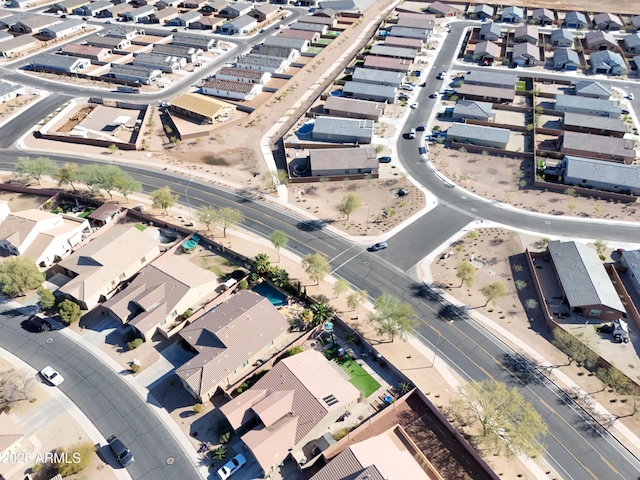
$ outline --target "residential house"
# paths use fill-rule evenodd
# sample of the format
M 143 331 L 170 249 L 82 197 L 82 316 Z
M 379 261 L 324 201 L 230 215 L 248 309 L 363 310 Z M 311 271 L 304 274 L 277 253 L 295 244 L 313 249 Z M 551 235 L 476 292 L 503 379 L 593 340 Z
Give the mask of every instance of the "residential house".
M 149 19 L 150 23 L 155 23 L 163 25 L 178 17 L 180 13 L 178 9 L 173 7 L 167 7 L 154 13 L 150 15 Z
M 427 11 L 439 17 L 461 17 L 463 13 L 460 9 L 456 8 L 455 6 L 446 4 L 439 1 L 428 4 Z
M 63 0 L 63 1 L 52 4 L 51 10 L 60 11 L 67 14 L 72 13 L 75 9 L 87 4 L 90 3 L 90 0 Z
M 18 12 L 12 13 L 7 15 L 0 18 L 0 28 L 12 30 L 13 26 L 19 22 L 23 20 L 28 19 L 33 17 L 33 15 L 26 12 Z M 7 12 L 5 10 L 4 16 Z
M 431 31 L 435 28 L 435 16 L 421 13 L 410 12 L 399 12 L 396 25 L 400 27 L 413 28 Z
M 230 4 L 230 2 L 225 0 L 214 0 L 208 2 L 201 7 L 200 11 L 205 14 L 219 13 L 219 12 Z
M 407 48 L 391 47 L 377 44 L 372 46 L 370 51 L 370 55 L 382 56 L 396 58 L 400 58 L 414 60 L 417 55 L 416 51 L 413 49 Z
M 358 99 L 379 102 L 385 102 L 391 104 L 395 103 L 395 97 L 397 92 L 397 88 L 390 86 L 378 85 L 353 81 L 347 81 L 343 88 L 343 95 L 353 98 Z
M 484 62 L 486 60 L 492 61 L 501 57 L 501 47 L 493 42 L 487 41 L 483 41 L 475 45 L 473 56 L 474 58 Z
M 112 221 L 122 212 L 122 208 L 118 205 L 111 203 L 104 203 L 89 214 L 86 218 L 90 221 L 92 226 L 101 227 Z
M 261 55 L 249 54 L 238 56 L 235 62 L 235 67 L 262 71 L 272 73 L 281 73 L 288 69 L 291 63 L 287 59 L 283 58 L 266 57 Z
M 277 33 L 277 37 L 287 38 L 300 39 L 306 40 L 311 44 L 318 43 L 320 39 L 320 35 L 318 32 L 306 31 L 302 30 L 284 29 Z
M 151 53 L 155 54 L 168 55 L 184 59 L 186 63 L 196 63 L 203 52 L 201 48 L 181 46 L 169 44 L 154 44 Z
M 0 42 L 0 54 L 2 57 L 11 58 L 15 56 L 40 47 L 42 43 L 35 38 L 29 35 L 22 35 L 11 39 Z
M 250 54 L 260 56 L 276 58 L 281 58 L 285 59 L 289 63 L 293 61 L 299 57 L 299 52 L 295 49 L 289 46 L 277 45 L 269 45 L 261 44 L 253 47 Z
M 235 105 L 210 97 L 196 93 L 182 93 L 181 95 L 173 99 L 169 103 L 169 110 L 174 114 L 182 115 L 196 120 L 203 124 L 213 124 L 226 121 L 231 118 L 236 109 Z
M 566 14 L 565 16 L 563 25 L 567 28 L 578 29 L 584 29 L 588 24 L 587 19 L 583 12 L 571 11 Z
M 379 121 L 380 117 L 384 114 L 386 103 L 373 102 L 349 98 L 330 96 L 326 99 L 322 112 L 326 115 L 340 117 L 360 119 L 367 119 L 375 121 Z
M 251 16 L 245 15 L 236 18 L 233 20 L 219 26 L 219 29 L 221 33 L 229 35 L 244 35 L 248 34 L 251 30 L 256 28 L 257 24 L 257 20 Z
M 607 100 L 612 96 L 612 85 L 609 83 L 579 80 L 580 81 L 572 81 L 572 86 L 573 86 L 575 95 L 585 97 L 602 99 Z
M 120 3 L 107 10 L 102 10 L 104 11 L 99 12 L 98 16 L 100 17 L 121 18 L 126 13 L 135 9 L 131 4 L 125 3 Z
M 328 25 L 314 24 L 302 22 L 295 21 L 289 28 L 295 30 L 310 31 L 317 32 L 322 35 L 326 34 L 329 29 Z
M 253 9 L 253 5 L 249 3 L 239 2 L 235 2 L 224 7 L 220 12 L 220 15 L 230 18 L 236 18 L 244 15 L 248 15 Z
M 11 213 L 7 205 L 2 204 L 2 215 L 3 219 L 0 225 L 0 247 L 15 256 L 23 256 L 32 260 L 41 268 L 48 267 L 68 253 L 82 241 L 83 234 L 90 232 L 89 222 L 85 219 L 64 215 L 60 215 L 34 209 Z
M 264 22 L 270 20 L 278 15 L 281 10 L 281 8 L 275 5 L 269 4 L 263 4 L 265 5 L 260 5 L 252 9 L 248 14 L 250 16 L 254 18 L 259 22 Z
M 309 160 L 312 176 L 320 177 L 365 174 L 377 174 L 379 166 L 375 149 L 371 148 L 332 148 L 330 149 L 311 149 L 309 152 Z
M 151 53 L 141 53 L 135 55 L 132 64 L 135 67 L 139 67 L 159 70 L 165 73 L 174 73 L 181 69 L 186 63 L 186 59 L 163 54 Z
M 162 71 L 157 68 L 148 68 L 136 66 L 129 64 L 124 65 L 116 64 L 112 64 L 109 74 L 110 77 L 126 81 L 149 85 L 157 81 L 157 79 L 161 77 Z
M 515 6 L 508 6 L 503 9 L 501 16 L 501 20 L 504 22 L 514 23 L 518 23 L 522 22 L 525 17 L 525 12 L 523 8 Z
M 201 12 L 195 11 L 190 11 L 174 18 L 167 23 L 172 26 L 176 26 L 189 27 L 194 22 L 198 21 L 202 16 Z
M 594 52 L 590 55 L 589 62 L 592 70 L 597 74 L 605 74 L 617 76 L 626 74 L 628 70 L 625 62 L 623 58 L 620 54 L 612 52 L 608 50 L 598 51 Z
M 198 20 L 190 24 L 190 29 L 207 30 L 213 30 L 217 29 L 219 24 L 223 21 L 221 18 L 213 16 L 203 16 Z
M 563 128 L 564 130 L 601 135 L 607 135 L 621 138 L 628 132 L 627 127 L 623 119 L 580 114 L 569 112 L 565 112 L 563 120 Z
M 463 123 L 454 123 L 448 128 L 446 136 L 449 141 L 496 148 L 499 149 L 506 149 L 510 136 L 510 130 L 501 128 L 482 126 Z
M 502 32 L 501 27 L 499 24 L 492 22 L 487 22 L 481 26 L 479 35 L 481 40 L 494 41 L 499 40 L 502 36 Z
M 155 1 L 155 5 L 158 10 L 162 10 L 169 7 L 177 8 L 182 4 L 182 0 L 160 0 L 156 2 Z M 123 0 L 121 1 L 125 1 L 127 0 Z M 228 2 L 224 4 L 228 4 Z
M 540 48 L 530 43 L 525 42 L 513 45 L 512 60 L 516 65 L 524 67 L 537 65 L 540 61 Z
M 564 47 L 569 48 L 573 46 L 573 35 L 571 31 L 565 28 L 560 28 L 552 31 L 550 37 L 551 45 L 554 47 Z
M 137 38 L 145 35 L 145 30 L 140 28 L 136 26 L 118 25 L 111 28 L 106 32 L 106 36 L 111 37 L 119 38 L 123 38 L 132 41 Z
M 79 19 L 69 19 L 59 23 L 55 24 L 43 29 L 40 33 L 41 36 L 51 38 L 62 38 L 80 31 L 85 28 L 86 24 L 83 20 Z
M 620 163 L 630 164 L 636 159 L 636 152 L 634 148 L 634 140 L 615 137 L 570 131 L 564 131 L 562 135 L 558 140 L 558 149 L 566 155 L 583 157 Z
M 517 43 L 527 42 L 536 45 L 539 38 L 539 34 L 538 27 L 534 25 L 524 25 L 516 28 L 514 34 L 514 41 Z
M 620 116 L 622 112 L 615 101 L 596 98 L 573 95 L 567 95 L 557 94 L 555 98 L 554 110 L 562 112 L 569 112 L 587 115 L 603 116 L 616 118 Z
M 249 430 L 239 437 L 265 473 L 284 460 L 290 452 L 299 450 L 311 441 L 324 435 L 330 426 L 358 400 L 360 393 L 346 378 L 330 365 L 321 353 L 315 350 L 308 350 L 280 361 L 251 387 L 219 409 L 234 430 Z
M 565 155 L 562 164 L 562 180 L 564 184 L 605 191 L 636 195 L 640 195 L 640 169 L 634 165 L 628 165 L 598 160 Z
M 217 40 L 206 35 L 192 34 L 174 33 L 173 38 L 171 43 L 172 45 L 192 47 L 199 48 L 205 51 L 209 51 L 217 45 Z
M 131 46 L 131 41 L 123 38 L 111 37 L 94 34 L 88 37 L 84 38 L 85 43 L 92 46 L 106 48 L 116 51 L 118 50 L 122 50 L 130 46 Z
M 640 293 L 640 250 L 619 250 L 620 254 L 620 264 L 625 268 L 625 272 L 627 277 L 633 286 L 636 292 Z
M 139 230 L 133 225 L 113 225 L 105 231 L 100 233 L 70 256 L 58 263 L 57 269 L 72 279 L 59 288 L 57 293 L 77 303 L 84 310 L 92 309 L 96 305 L 105 301 L 121 282 L 131 277 L 141 269 L 154 260 L 160 253 L 158 241 L 146 233 Z
M 312 132 L 312 139 L 315 141 L 322 141 L 336 143 L 370 144 L 373 136 L 373 130 L 374 122 L 370 120 L 365 120 L 330 117 L 320 116 L 316 118 Z
M 629 23 L 632 28 L 636 30 L 636 31 L 640 29 L 640 15 L 636 15 L 632 17 Z
M 81 6 L 74 10 L 75 15 L 91 17 L 97 16 L 98 13 L 112 8 L 114 4 L 107 0 L 100 0 Z
M 603 264 L 595 250 L 586 246 L 573 241 L 563 242 L 557 240 L 548 242 L 547 247 L 553 268 L 562 291 L 564 300 L 574 312 L 588 318 L 596 318 L 606 322 L 621 318 L 626 312 L 621 300 L 606 271 Z M 553 312 L 554 307 L 552 302 L 549 306 Z
M 116 318 L 123 324 L 129 325 L 145 340 L 150 340 L 158 330 L 166 336 L 183 320 L 182 315 L 187 311 L 193 312 L 204 306 L 219 294 L 215 289 L 220 285 L 216 274 L 189 261 L 184 255 L 165 254 L 143 268 L 128 285 L 102 304 L 101 309 L 105 310 L 110 316 Z
M 31 68 L 38 70 L 50 70 L 69 73 L 77 73 L 85 69 L 91 65 L 91 61 L 86 58 L 80 58 L 48 53 L 41 53 L 29 58 Z
M 407 73 L 411 67 L 412 63 L 409 59 L 404 59 L 385 57 L 369 55 L 365 57 L 363 68 L 368 68 L 378 70 L 387 70 Z
M 492 103 L 464 100 L 458 100 L 454 106 L 452 114 L 452 120 L 465 122 L 467 119 L 478 120 L 489 122 L 495 120 L 495 115 L 492 111 Z
M 322 16 L 304 16 L 302 22 L 307 23 L 325 25 L 329 28 L 335 27 L 337 22 L 336 19 Z
M 332 8 L 321 8 L 312 13 L 315 16 L 320 16 L 330 18 L 335 18 L 338 16 L 338 12 Z
M 593 18 L 593 25 L 598 27 L 601 30 L 619 30 L 624 27 L 624 23 L 619 16 L 611 13 L 602 13 L 596 14 Z
M 263 45 L 266 47 L 283 47 L 292 49 L 298 52 L 303 52 L 307 51 L 310 45 L 309 41 L 305 39 L 292 38 L 273 36 L 269 36 L 264 40 Z M 255 46 L 252 52 L 256 50 Z M 296 55 L 296 57 L 300 55 Z
M 14 24 L 10 28 L 10 30 L 20 33 L 34 34 L 38 34 L 45 28 L 61 22 L 62 21 L 58 18 L 41 15 L 36 16 L 34 15 L 23 19 Z
M 557 70 L 564 70 L 573 71 L 577 70 L 580 66 L 580 61 L 578 53 L 575 50 L 567 48 L 559 48 L 553 52 L 553 68 Z
M 35 4 L 34 0 L 10 0 L 7 5 L 13 8 L 26 8 L 30 6 Z
M 1 81 L 0 82 L 0 105 L 15 98 L 19 95 L 23 95 L 26 91 L 22 85 L 13 84 Z
M 207 2 L 207 0 L 183 0 L 181 4 L 183 8 L 190 9 L 198 9 L 205 5 Z
M 598 31 L 587 32 L 585 36 L 585 40 L 587 45 L 587 48 L 591 50 L 614 50 L 618 48 L 618 44 L 614 37 L 611 34 L 604 31 Z
M 271 77 L 271 73 L 257 70 L 251 70 L 242 68 L 228 67 L 223 67 L 214 75 L 216 79 L 264 85 L 268 82 Z
M 632 60 L 635 66 L 635 70 L 640 70 L 640 55 L 635 55 Z
M 262 85 L 238 81 L 224 80 L 217 78 L 215 78 L 202 82 L 201 89 L 204 94 L 208 95 L 245 101 L 249 101 L 262 92 Z
M 532 13 L 531 18 L 536 24 L 545 26 L 550 25 L 555 21 L 555 17 L 553 11 L 545 8 L 535 8 Z
M 493 6 L 488 4 L 478 4 L 474 5 L 470 5 L 467 12 L 470 18 L 477 19 L 485 19 L 492 18 L 494 14 L 494 10 L 495 10 Z
M 144 22 L 148 20 L 150 16 L 156 12 L 157 8 L 152 5 L 146 5 L 127 12 L 121 16 L 128 21 L 137 22 Z
M 0 31 L 0 42 L 4 42 L 3 41 L 15 38 L 11 33 L 4 31 Z
M 637 54 L 640 53 L 640 33 L 637 33 L 625 36 L 623 40 L 623 44 L 626 51 Z
M 410 48 L 418 52 L 422 50 L 424 46 L 424 42 L 420 39 L 405 38 L 399 37 L 395 37 L 387 36 L 385 38 L 384 45 L 387 46 L 395 47 Z
M 463 81 L 468 84 L 511 89 L 515 89 L 518 79 L 517 75 L 509 73 L 479 71 L 475 70 L 466 74 Z
M 369 84 L 391 86 L 397 88 L 403 83 L 405 75 L 400 72 L 384 71 L 380 71 L 358 67 L 356 67 L 353 72 L 352 77 L 353 82 L 367 83 Z
M 176 370 L 176 374 L 187 391 L 201 402 L 207 402 L 219 388 L 226 390 L 252 371 L 252 365 L 262 357 L 279 352 L 287 335 L 289 327 L 287 320 L 267 299 L 249 290 L 242 290 L 208 312 L 180 331 L 180 337 L 198 354 Z M 272 374 L 279 365 L 284 365 L 287 360 L 281 360 L 265 377 Z
M 24 430 L 13 421 L 9 415 L 9 414 L 3 411 L 4 412 L 0 412 L 0 454 L 7 456 L 17 454 L 23 448 L 21 441 L 24 437 Z
M 416 28 L 397 26 L 392 26 L 389 31 L 388 36 L 393 37 L 415 39 L 423 41 L 427 41 L 430 35 L 432 30 L 427 29 L 423 28 Z
M 343 14 L 347 13 L 354 14 L 359 14 L 361 13 L 359 9 L 356 5 L 353 0 L 332 0 L 328 1 L 323 1 L 319 2 L 319 6 L 321 11 L 332 10 L 335 12 L 339 12 Z

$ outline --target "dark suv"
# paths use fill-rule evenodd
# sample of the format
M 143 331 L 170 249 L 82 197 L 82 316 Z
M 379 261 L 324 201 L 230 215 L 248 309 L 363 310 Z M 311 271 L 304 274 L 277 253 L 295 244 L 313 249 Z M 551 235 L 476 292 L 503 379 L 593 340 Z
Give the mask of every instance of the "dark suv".
M 52 326 L 50 322 L 41 314 L 35 314 L 28 318 L 29 323 L 40 332 L 52 331 Z
M 134 462 L 134 457 L 131 453 L 129 449 L 114 435 L 107 439 L 107 440 L 112 451 L 116 457 L 123 467 L 127 467 Z

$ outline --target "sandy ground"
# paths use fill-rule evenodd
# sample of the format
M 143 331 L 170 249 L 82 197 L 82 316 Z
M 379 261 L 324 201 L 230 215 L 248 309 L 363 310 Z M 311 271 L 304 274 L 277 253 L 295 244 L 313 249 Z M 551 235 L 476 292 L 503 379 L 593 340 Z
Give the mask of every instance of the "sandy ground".
M 507 5 L 523 6 L 529 8 L 543 8 L 569 10 L 576 10 L 584 12 L 598 12 L 614 10 L 617 13 L 622 13 L 635 14 L 640 13 L 640 5 L 636 2 L 632 0 L 615 1 L 615 8 L 612 2 L 603 2 L 595 0 L 537 0 L 532 3 L 519 0 L 511 0 Z M 486 3 L 479 0 L 471 0 L 470 3 L 475 4 Z
M 631 221 L 640 219 L 640 210 L 636 204 L 617 203 L 612 200 L 599 199 L 595 197 L 572 197 L 564 194 L 541 190 L 532 185 L 534 172 L 529 161 L 458 151 L 438 145 L 430 145 L 429 158 L 436 168 L 445 176 L 458 185 L 480 196 L 509 204 L 524 210 L 555 215 L 567 215 L 585 218 L 615 219 Z M 519 185 L 524 182 L 524 186 Z
M 564 373 L 587 392 L 591 392 L 588 397 L 604 406 L 612 415 L 623 417 L 619 421 L 632 431 L 640 432 L 640 415 L 628 416 L 633 410 L 631 397 L 619 395 L 604 387 L 598 379 L 585 369 L 574 364 L 567 365 L 567 357 L 550 344 L 552 337 L 550 330 L 545 323 L 540 309 L 525 310 L 523 303 L 528 298 L 537 298 L 529 272 L 522 254 L 525 248 L 532 248 L 534 243 L 539 239 L 496 228 L 476 229 L 477 238 L 473 239 L 468 235 L 446 249 L 443 253 L 451 252 L 451 256 L 445 259 L 438 258 L 431 265 L 433 281 L 447 287 L 447 292 L 476 312 L 488 318 L 498 326 L 504 328 L 553 364 L 558 365 L 557 371 Z M 472 288 L 464 287 L 456 276 L 456 266 L 463 259 L 471 260 L 478 268 Z M 486 298 L 479 292 L 483 285 L 501 280 L 507 287 L 507 296 L 485 306 Z M 519 352 L 529 356 L 496 330 L 494 332 Z M 513 280 L 524 280 L 528 286 L 518 292 Z M 640 449 L 631 445 L 626 445 L 639 455 Z M 627 365 L 616 362 L 617 367 L 626 369 Z M 611 343 L 610 348 L 615 349 L 619 345 Z M 625 372 L 633 376 L 633 371 Z M 583 406 L 588 405 L 581 399 Z

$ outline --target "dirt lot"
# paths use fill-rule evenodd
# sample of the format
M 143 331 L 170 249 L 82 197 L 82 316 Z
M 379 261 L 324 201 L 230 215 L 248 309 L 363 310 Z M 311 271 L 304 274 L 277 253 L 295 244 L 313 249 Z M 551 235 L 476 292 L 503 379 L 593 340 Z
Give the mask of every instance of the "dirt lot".
M 569 10 L 576 10 L 584 12 L 599 12 L 612 10 L 618 13 L 622 13 L 635 14 L 640 13 L 640 4 L 632 0 L 623 0 L 615 3 L 615 7 L 610 7 L 600 1 L 594 0 L 536 0 L 532 3 L 520 0 L 511 0 L 507 5 L 523 6 L 529 8 L 543 8 Z M 479 0 L 471 0 L 470 3 L 473 4 L 486 3 Z
M 632 415 L 632 398 L 616 394 L 609 389 L 603 389 L 603 385 L 592 373 L 574 364 L 568 365 L 567 357 L 550 344 L 552 337 L 550 329 L 546 326 L 541 310 L 537 308 L 526 310 L 524 304 L 528 298 L 538 299 L 523 254 L 525 248 L 533 248 L 539 238 L 497 228 L 486 228 L 476 230 L 444 250 L 453 254 L 445 259 L 438 259 L 431 264 L 433 281 L 445 287 L 447 292 L 469 307 L 473 311 L 489 319 L 497 328 L 485 323 L 487 327 L 521 353 L 529 355 L 501 334 L 500 328 L 507 331 L 555 365 L 554 372 L 562 372 L 588 392 L 594 392 L 578 399 L 586 408 L 592 400 L 598 402 L 632 431 L 640 432 L 640 416 Z M 470 260 L 477 268 L 472 288 L 462 286 L 456 275 L 456 266 L 463 259 Z M 485 306 L 486 299 L 480 292 L 482 286 L 497 281 L 503 282 L 507 288 L 507 296 Z M 514 280 L 522 280 L 527 284 L 523 289 L 517 290 Z M 621 368 L 627 369 L 628 365 L 615 362 Z M 639 455 L 640 449 L 627 445 Z M 609 348 L 618 346 L 609 342 Z M 627 374 L 635 376 L 634 369 Z M 584 331 L 584 321 L 579 325 Z

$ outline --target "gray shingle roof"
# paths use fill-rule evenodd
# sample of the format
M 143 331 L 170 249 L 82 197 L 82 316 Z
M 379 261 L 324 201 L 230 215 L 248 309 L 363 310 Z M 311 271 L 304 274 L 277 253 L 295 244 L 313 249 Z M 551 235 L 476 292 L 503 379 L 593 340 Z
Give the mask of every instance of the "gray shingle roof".
M 495 35 L 499 37 L 501 34 L 501 27 L 499 24 L 492 22 L 487 22 L 482 25 L 480 29 L 480 35 L 484 35 L 490 33 Z
M 538 61 L 540 60 L 539 48 L 536 46 L 528 42 L 516 44 L 513 47 L 513 55 L 512 53 L 514 59 L 521 57 L 528 58 L 533 58 Z
M 573 12 L 568 12 L 565 17 L 565 23 L 576 24 L 586 24 L 588 23 L 585 15 L 581 12 L 571 11 Z
M 284 59 L 288 59 L 292 54 L 294 49 L 289 47 L 281 46 L 274 46 L 261 44 L 253 47 L 250 54 Z
M 163 66 L 168 65 L 172 65 L 176 63 L 176 60 L 170 56 L 165 54 L 151 53 L 142 53 L 138 54 L 134 57 L 133 64 L 139 63 L 143 63 L 153 65 Z
M 391 99 L 395 99 L 396 87 L 391 86 L 379 85 L 349 81 L 344 84 L 343 92 L 357 95 L 359 94 L 367 97 L 368 98 L 374 98 L 374 96 Z
M 174 33 L 172 43 L 174 44 L 185 45 L 203 48 L 208 48 L 211 44 L 215 43 L 215 39 L 212 38 L 205 35 L 192 34 Z
M 244 82 L 226 80 L 214 78 L 210 80 L 203 82 L 203 87 L 206 87 L 220 90 L 243 93 L 249 93 L 255 88 L 255 84 Z
M 323 32 L 327 27 L 326 25 L 307 23 L 309 22 L 296 22 L 289 28 L 310 31 L 319 32 Z
M 309 159 L 312 171 L 316 171 L 334 169 L 358 169 L 377 168 L 378 162 L 375 149 L 371 148 L 337 148 L 333 149 L 311 149 L 309 152 Z
M 201 49 L 194 47 L 183 46 L 167 44 L 156 44 L 153 46 L 152 53 L 172 55 L 180 57 L 190 57 L 198 53 Z
M 564 114 L 564 125 L 578 126 L 582 127 L 603 129 L 604 130 L 622 132 L 626 133 L 627 129 L 624 122 L 618 118 L 595 116 L 581 114 L 569 112 Z
M 577 64 L 575 65 L 580 65 L 579 57 L 576 51 L 568 48 L 561 48 L 554 51 L 553 58 L 553 63 L 566 63 L 571 62 Z
M 513 74 L 494 71 L 490 72 L 486 71 L 481 71 L 473 70 L 465 76 L 464 79 L 466 83 L 477 84 L 485 84 L 488 86 L 512 86 L 514 89 L 518 79 L 517 75 Z
M 236 63 L 241 65 L 244 64 L 262 66 L 272 68 L 280 68 L 285 61 L 284 59 L 251 54 L 242 55 L 237 58 Z
M 255 23 L 256 23 L 256 19 L 247 15 L 242 16 L 238 17 L 225 25 L 225 27 L 231 25 L 237 30 L 241 30 Z
M 263 43 L 266 46 L 277 46 L 294 49 L 298 51 L 303 51 L 308 45 L 308 40 L 304 39 L 286 37 L 272 36 L 266 38 Z
M 568 302 L 572 308 L 596 305 L 603 305 L 621 312 L 626 311 L 596 251 L 584 245 L 573 242 L 549 241 L 548 246 L 549 252 Z
M 593 95 L 601 95 L 611 96 L 612 90 L 612 86 L 610 83 L 606 83 L 597 81 L 576 81 L 572 82 L 575 88 L 576 95 L 580 96 Z
M 240 68 L 230 67 L 223 67 L 217 72 L 221 75 L 233 76 L 242 78 L 246 78 L 256 80 L 260 80 L 265 74 L 265 72 L 254 70 Z
M 566 169 L 565 177 L 591 181 L 608 184 L 612 186 L 618 186 L 618 190 L 624 190 L 624 187 L 635 189 L 640 189 L 640 169 L 636 166 L 579 157 L 565 155 L 563 162 Z
M 121 65 L 119 64 L 112 64 L 110 74 L 117 74 L 133 76 L 137 76 L 143 78 L 150 78 L 161 71 L 158 70 L 139 66 L 134 66 L 130 64 Z
M 371 83 L 375 84 L 382 83 L 386 83 L 392 85 L 399 86 L 404 79 L 404 74 L 400 72 L 386 71 L 375 70 L 358 67 L 353 71 L 352 80 L 356 82 Z
M 3 96 L 12 92 L 20 89 L 24 87 L 22 85 L 18 85 L 12 84 L 6 82 L 0 81 L 0 96 Z
M 552 42 L 557 41 L 563 39 L 571 41 L 573 41 L 573 36 L 571 31 L 565 28 L 560 28 L 562 29 L 557 29 L 552 31 L 550 37 Z
M 453 123 L 447 131 L 447 135 L 464 138 L 480 140 L 490 140 L 502 143 L 508 143 L 510 135 L 510 131 L 507 129 L 459 123 Z
M 640 278 L 640 250 L 623 250 L 621 256 L 624 261 L 624 264 L 628 267 L 627 276 L 637 279 Z
M 489 118 L 495 117 L 495 115 L 492 111 L 492 103 L 486 102 L 463 100 L 458 100 L 454 106 L 453 110 L 454 114 L 465 116 L 474 116 L 472 117 L 482 116 Z
M 414 49 L 397 47 L 392 47 L 381 45 L 374 45 L 370 50 L 371 55 L 376 55 L 393 57 L 402 58 L 413 59 L 418 55 Z
M 555 98 L 555 110 L 562 110 L 566 108 L 582 109 L 588 111 L 596 110 L 612 114 L 621 114 L 621 109 L 617 107 L 614 101 L 594 98 L 582 97 L 583 96 L 557 94 Z
M 42 67 L 69 69 L 79 62 L 83 60 L 79 58 L 64 55 L 60 55 L 48 53 L 42 53 L 34 56 L 29 59 L 32 65 Z
M 622 68 L 626 69 L 626 65 L 623 59 L 620 54 L 612 52 L 608 50 L 603 50 L 594 52 L 590 55 L 589 62 L 592 66 L 592 67 L 596 68 L 600 65 L 608 65 L 609 67 L 613 67 L 618 66 Z
M 625 47 L 629 49 L 634 48 L 636 48 L 640 46 L 640 33 L 637 33 L 625 36 L 623 40 L 624 42 Z
M 362 120 L 320 116 L 316 120 L 312 131 L 317 134 L 335 134 L 356 136 L 360 136 L 364 134 L 372 135 L 374 123 L 372 120 Z

